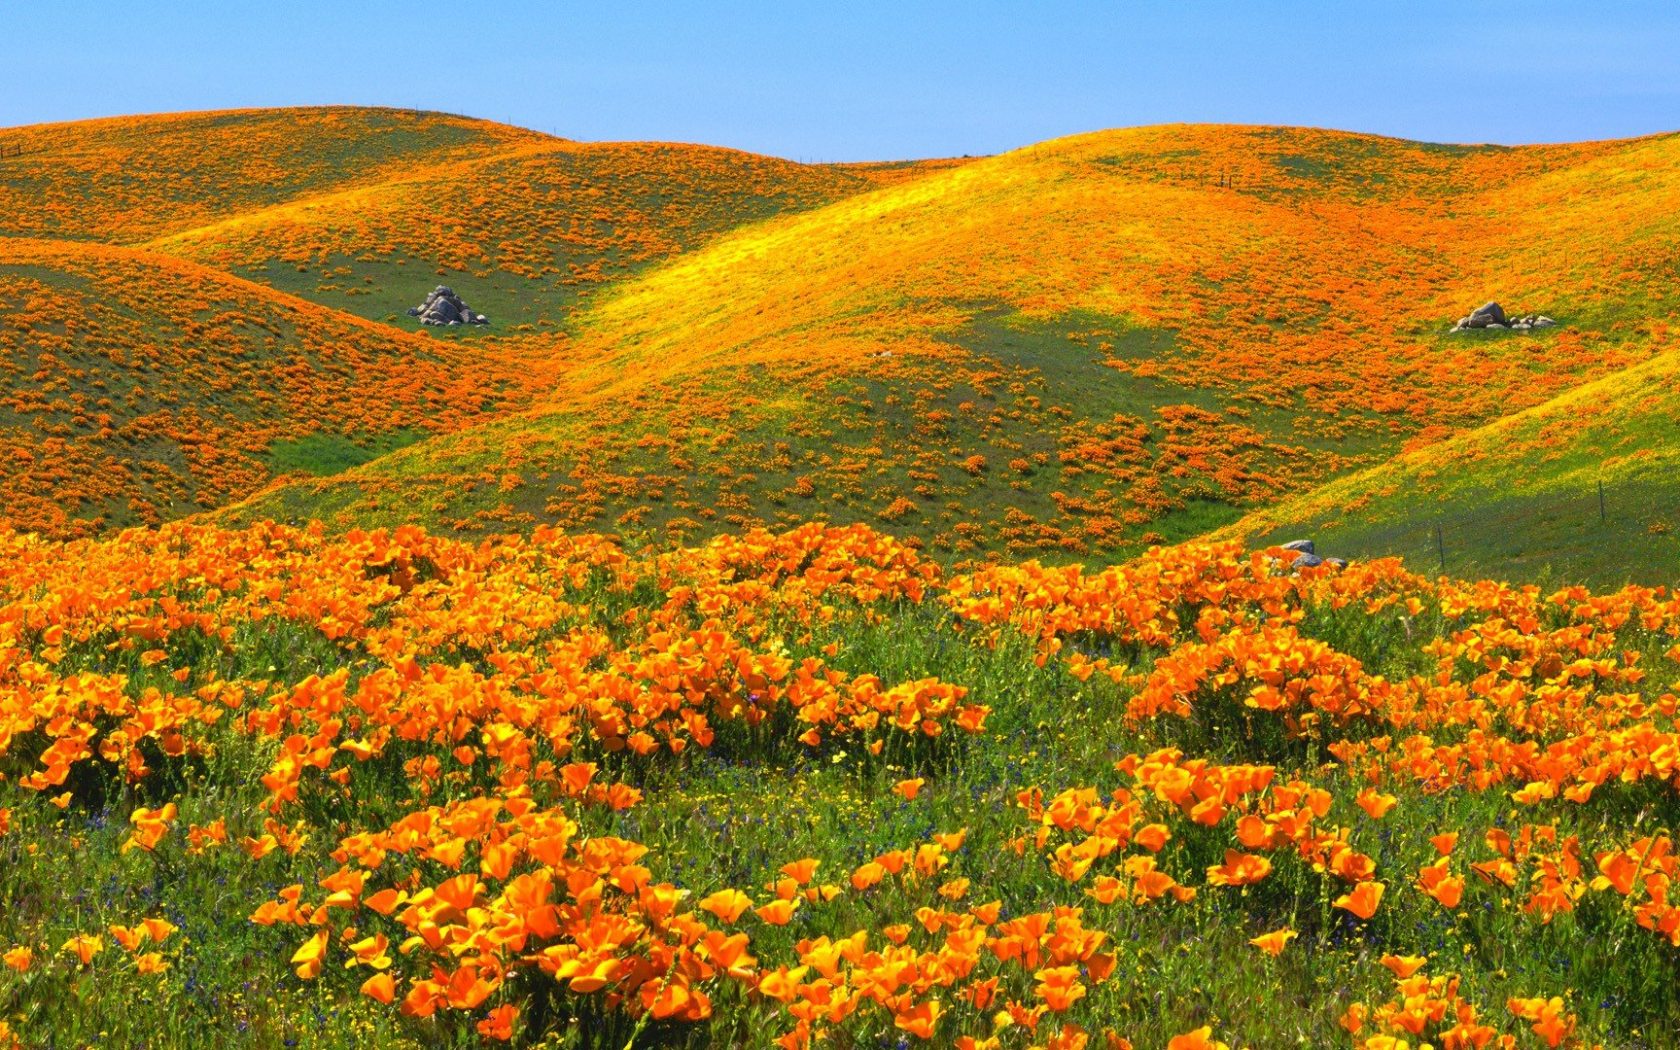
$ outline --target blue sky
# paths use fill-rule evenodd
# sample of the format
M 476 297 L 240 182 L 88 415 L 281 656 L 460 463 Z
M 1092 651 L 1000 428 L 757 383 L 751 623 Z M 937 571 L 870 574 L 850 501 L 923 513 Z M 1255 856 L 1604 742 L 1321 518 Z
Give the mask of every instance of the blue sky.
M 438 109 L 503 120 L 579 139 L 663 139 L 721 144 L 811 161 L 990 153 L 1071 132 L 1173 121 L 1311 124 L 1442 141 L 1532 142 L 1617 137 L 1680 128 L 1680 0 L 1657 2 L 1260 2 L 944 2 L 710 3 L 429 3 L 189 0 L 153 5 L 43 0 L 6 5 L 7 40 L 0 66 L 0 126 L 141 112 L 299 104 L 356 103 Z

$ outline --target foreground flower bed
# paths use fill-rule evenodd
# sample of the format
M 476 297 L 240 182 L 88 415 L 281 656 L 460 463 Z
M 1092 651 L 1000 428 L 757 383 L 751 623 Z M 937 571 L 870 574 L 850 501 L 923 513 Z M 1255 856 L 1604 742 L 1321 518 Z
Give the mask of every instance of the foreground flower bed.
M 605 538 L 549 533 L 465 543 L 410 529 L 336 536 L 267 524 L 239 531 L 181 524 L 95 542 L 0 536 L 0 1018 L 19 1045 L 468 1045 L 501 1038 L 527 1045 L 988 1046 L 1670 1046 L 1679 1020 L 1680 903 L 1674 890 L 1680 602 L 1661 589 L 1603 595 L 1418 578 L 1387 562 L 1291 574 L 1280 553 L 1188 545 L 1102 571 L 1023 565 L 952 571 L 863 526 L 724 536 L 700 548 L 628 552 Z

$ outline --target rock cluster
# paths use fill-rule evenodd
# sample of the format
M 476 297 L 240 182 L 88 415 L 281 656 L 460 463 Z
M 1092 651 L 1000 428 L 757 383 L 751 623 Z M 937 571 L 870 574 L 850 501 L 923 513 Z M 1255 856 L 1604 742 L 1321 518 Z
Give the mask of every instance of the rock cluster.
M 489 319 L 483 314 L 474 313 L 452 289 L 447 286 L 440 285 L 427 295 L 421 304 L 408 310 L 408 316 L 417 317 L 422 325 L 433 326 L 449 326 L 465 324 L 478 325 L 489 325 Z
M 1307 539 L 1301 539 L 1282 544 L 1280 549 L 1295 553 L 1296 557 L 1290 564 L 1290 569 L 1297 570 L 1328 564 L 1337 568 L 1346 568 L 1349 562 L 1345 559 L 1336 557 L 1325 558 L 1316 554 L 1314 541 Z
M 1517 317 L 1509 317 L 1498 302 L 1488 302 L 1457 322 L 1450 331 L 1456 332 L 1468 330 L 1505 329 L 1521 331 L 1554 326 L 1556 322 L 1548 316 L 1530 314 Z

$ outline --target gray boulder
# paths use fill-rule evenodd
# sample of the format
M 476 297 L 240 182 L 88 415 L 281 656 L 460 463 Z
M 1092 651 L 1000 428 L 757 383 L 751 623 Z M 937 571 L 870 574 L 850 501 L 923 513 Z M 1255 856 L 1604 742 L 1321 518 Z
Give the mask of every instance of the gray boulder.
M 1534 327 L 1550 327 L 1556 324 L 1555 320 L 1543 315 L 1536 317 L 1532 323 Z
M 1485 319 L 1486 325 L 1482 326 L 1495 324 L 1503 326 L 1508 322 L 1505 312 L 1499 303 L 1491 301 L 1474 310 L 1471 315 L 1472 320 L 1479 317 Z
M 1292 568 L 1297 569 L 1312 568 L 1325 564 L 1325 560 L 1313 553 L 1301 553 L 1292 564 Z
M 448 285 L 439 285 L 427 294 L 420 305 L 409 309 L 408 315 L 418 317 L 422 325 L 431 326 L 478 325 L 489 325 L 489 319 L 485 315 L 474 313 Z
M 1313 540 L 1309 539 L 1301 539 L 1291 541 L 1281 545 L 1281 549 L 1310 555 L 1315 553 L 1315 545 Z

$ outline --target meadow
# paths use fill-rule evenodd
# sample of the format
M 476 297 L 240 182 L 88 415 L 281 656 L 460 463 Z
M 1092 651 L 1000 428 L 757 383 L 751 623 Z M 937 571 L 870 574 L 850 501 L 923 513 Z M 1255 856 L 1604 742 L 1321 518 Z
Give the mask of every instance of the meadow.
M 6 539 L 4 637 L 4 1022 L 23 1045 L 476 1045 L 487 1038 L 550 1046 L 1220 1046 L 1675 1046 L 1680 928 L 1674 885 L 1680 601 L 1660 590 L 1556 591 L 1418 577 L 1391 561 L 1291 572 L 1288 553 L 1191 543 L 1100 572 L 1026 564 L 951 571 L 867 527 L 808 526 L 661 551 L 548 530 L 469 543 L 410 528 L 339 535 L 269 525 L 236 531 L 186 523 L 99 540 Z

